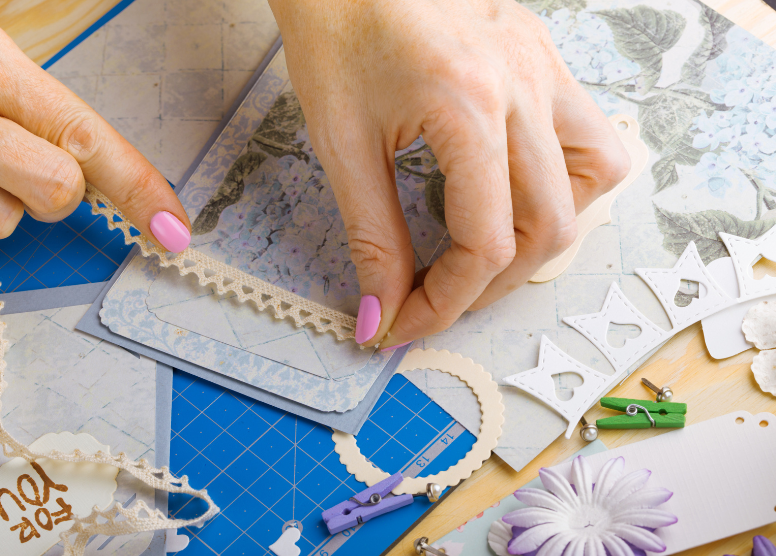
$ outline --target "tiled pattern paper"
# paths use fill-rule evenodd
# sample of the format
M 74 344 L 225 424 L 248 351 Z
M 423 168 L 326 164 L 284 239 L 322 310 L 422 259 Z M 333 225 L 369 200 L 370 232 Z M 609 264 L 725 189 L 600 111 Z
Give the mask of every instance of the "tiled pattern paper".
M 6 377 L 9 386 L 2 398 L 2 420 L 9 432 L 19 441 L 28 444 L 47 433 L 66 431 L 76 434 L 87 433 L 99 441 L 109 445 L 113 454 L 124 452 L 132 459 L 146 458 L 153 465 L 156 437 L 156 361 L 143 357 L 138 357 L 110 344 L 74 330 L 75 324 L 90 305 L 85 305 L 34 312 L 3 315 L 2 320 L 7 323 L 5 337 L 8 341 Z M 111 538 L 97 537 L 92 541 L 120 556 L 136 556 L 147 548 L 153 536 L 151 532 Z M 131 500 L 141 499 L 154 508 L 154 490 L 121 471 L 117 479 L 118 487 L 114 499 L 124 504 Z M 62 549 L 55 546 L 48 552 L 54 556 Z

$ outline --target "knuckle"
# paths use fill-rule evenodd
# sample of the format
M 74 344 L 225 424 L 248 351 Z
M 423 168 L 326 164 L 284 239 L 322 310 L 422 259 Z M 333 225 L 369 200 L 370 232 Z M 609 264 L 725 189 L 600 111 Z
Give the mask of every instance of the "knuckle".
M 428 306 L 433 314 L 433 321 L 430 323 L 426 320 L 422 318 L 414 318 L 409 315 L 411 326 L 415 329 L 423 329 L 428 331 L 426 335 L 429 335 L 443 331 L 452 326 L 460 315 L 450 310 L 450 288 L 445 288 L 445 284 L 438 284 L 439 287 L 433 290 L 426 290 L 426 295 Z
M 560 254 L 573 245 L 577 238 L 577 224 L 575 214 L 566 214 L 553 222 L 551 227 L 546 236 L 546 249 L 554 256 Z
M 149 164 L 144 164 L 136 169 L 134 174 L 126 180 L 125 185 L 112 192 L 111 200 L 117 204 L 126 215 L 132 215 L 132 218 L 138 222 L 144 222 L 149 221 L 155 212 L 154 204 L 157 199 L 163 198 L 164 193 L 161 188 L 168 188 L 167 183 L 158 171 Z
M 510 231 L 509 235 L 503 233 L 493 241 L 489 243 L 487 247 L 483 252 L 483 256 L 493 269 L 500 272 L 507 268 L 513 261 L 516 255 L 516 244 L 514 234 Z
M 609 191 L 624 180 L 630 171 L 631 167 L 631 161 L 627 152 L 620 144 L 614 148 L 607 149 L 601 153 L 600 159 L 595 172 L 596 181 L 599 188 L 602 192 Z
M 51 166 L 44 178 L 45 182 L 41 191 L 39 211 L 49 214 L 55 214 L 71 206 L 76 199 L 80 200 L 85 187 L 84 179 L 79 166 L 71 156 L 61 153 L 65 156 L 60 156 L 51 162 Z
M 462 243 L 461 247 L 469 255 L 468 259 L 474 263 L 482 267 L 486 272 L 495 273 L 499 273 L 508 267 L 513 261 L 516 255 L 516 242 L 513 229 L 509 228 L 500 228 L 490 233 L 486 233 L 482 235 L 482 239 L 475 244 L 463 245 Z
M 429 73 L 437 75 L 444 84 L 451 89 L 462 93 L 462 97 L 472 104 L 474 109 L 486 114 L 495 114 L 500 110 L 504 110 L 506 96 L 503 72 L 498 71 L 491 61 L 476 54 L 454 59 L 449 58 L 449 53 L 445 52 L 436 57 L 432 56 L 428 69 Z
M 361 280 L 379 276 L 401 255 L 402 248 L 394 247 L 395 243 L 390 241 L 386 243 L 376 241 L 374 236 L 358 228 L 350 227 L 348 231 L 348 241 L 351 258 L 357 269 Z
M 465 80 L 461 85 L 465 88 L 476 108 L 488 115 L 494 115 L 504 111 L 505 97 L 503 79 L 491 65 L 478 60 L 465 67 L 459 78 Z
M 527 247 L 546 260 L 550 260 L 565 251 L 577 240 L 577 224 L 575 215 L 572 209 L 560 211 L 551 210 L 539 211 L 530 219 L 531 223 L 524 223 L 519 230 Z
M 99 123 L 97 114 L 85 109 L 78 108 L 64 119 L 54 144 L 72 155 L 79 163 L 85 163 L 93 156 L 99 143 Z

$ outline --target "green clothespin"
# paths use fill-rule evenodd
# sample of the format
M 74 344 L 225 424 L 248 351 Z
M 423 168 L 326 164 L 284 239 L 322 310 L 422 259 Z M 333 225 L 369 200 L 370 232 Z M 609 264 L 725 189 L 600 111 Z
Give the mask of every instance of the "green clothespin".
M 605 397 L 601 399 L 601 406 L 607 408 L 623 412 L 626 414 L 597 420 L 596 424 L 599 429 L 633 429 L 656 428 L 683 428 L 685 424 L 685 415 L 687 411 L 687 404 L 683 403 L 663 402 L 659 403 L 646 400 Z

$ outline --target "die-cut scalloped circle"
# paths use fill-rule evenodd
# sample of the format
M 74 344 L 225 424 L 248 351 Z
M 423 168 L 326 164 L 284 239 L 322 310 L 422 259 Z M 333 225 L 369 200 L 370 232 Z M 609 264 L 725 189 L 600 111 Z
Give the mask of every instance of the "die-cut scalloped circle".
M 419 478 L 405 478 L 392 492 L 397 495 L 404 494 L 425 494 L 427 483 L 436 483 L 444 487 L 452 486 L 469 477 L 475 470 L 479 469 L 497 445 L 504 420 L 504 407 L 501 394 L 491 376 L 482 367 L 471 360 L 445 350 L 441 351 L 414 349 L 407 354 L 396 370 L 401 373 L 419 369 L 432 369 L 441 371 L 463 380 L 477 397 L 481 410 L 481 424 L 477 440 L 470 451 L 455 465 L 435 475 Z M 370 463 L 360 451 L 353 435 L 335 431 L 332 436 L 335 443 L 335 450 L 340 456 L 340 460 L 357 480 L 371 486 L 391 476 Z

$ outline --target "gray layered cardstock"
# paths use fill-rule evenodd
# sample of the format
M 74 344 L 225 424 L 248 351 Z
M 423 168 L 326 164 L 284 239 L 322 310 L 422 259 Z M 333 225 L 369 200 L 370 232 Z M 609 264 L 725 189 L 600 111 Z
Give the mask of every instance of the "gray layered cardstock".
M 133 250 L 78 324 L 78 329 L 190 373 L 196 376 L 280 409 L 345 432 L 356 434 L 364 422 L 409 346 L 395 351 L 392 356 L 370 354 L 366 359 L 380 359 L 378 366 L 373 365 L 371 370 L 355 377 L 361 384 L 352 397 L 346 389 L 337 402 L 339 411 L 323 411 L 258 387 L 237 378 L 229 372 L 217 371 L 184 359 L 191 358 L 191 352 L 155 349 L 157 340 L 166 331 L 180 330 L 176 324 L 168 325 L 148 310 L 148 316 L 153 317 L 163 329 L 146 336 L 144 344 L 128 333 L 129 338 L 116 333 L 102 323 L 99 314 L 106 296 L 114 284 L 121 279 L 130 263 L 146 267 L 154 262 L 137 256 L 137 248 Z M 259 69 L 245 87 L 229 113 L 183 178 L 182 183 L 187 183 L 200 168 L 202 160 L 235 117 L 238 109 L 253 89 L 281 48 L 279 39 Z M 242 319 L 244 323 L 258 322 L 264 328 L 255 332 L 283 329 L 289 323 L 279 322 L 265 314 L 258 313 L 253 306 L 236 307 L 236 310 L 250 313 Z M 339 374 L 333 373 L 336 379 L 353 380 L 353 371 L 362 365 L 353 365 Z M 204 345 L 225 346 L 231 352 L 236 352 L 235 347 L 202 337 Z M 238 129 L 250 135 L 252 129 L 249 122 L 240 120 Z M 253 372 L 250 361 L 275 363 L 258 355 L 249 360 L 246 370 Z M 319 378 L 305 371 L 298 371 L 296 378 Z M 295 372 L 296 368 L 275 364 L 283 372 Z M 168 284 L 153 281 L 148 284 L 155 287 L 154 292 Z M 186 295 L 186 281 L 179 277 L 182 294 Z M 197 298 L 196 288 L 202 288 L 195 283 L 188 286 L 195 291 L 191 297 Z M 284 377 L 281 383 L 293 385 L 296 381 Z M 351 350 L 357 358 L 364 358 L 359 349 Z M 170 321 L 178 318 L 174 310 L 168 313 Z M 344 380 L 329 380 L 336 385 Z M 213 305 L 217 309 L 220 303 L 216 301 Z M 427 249 L 429 257 L 434 252 Z M 155 298 L 164 300 L 164 295 Z M 327 334 L 324 340 L 331 340 Z M 147 299 L 142 302 L 147 307 Z M 283 352 L 278 352 L 277 359 Z
M 396 349 L 397 355 L 383 369 L 366 395 L 354 409 L 343 413 L 319 411 L 265 391 L 220 373 L 196 365 L 128 339 L 113 332 L 101 323 L 99 314 L 104 296 L 129 262 L 136 249 L 135 248 L 105 287 L 77 325 L 76 329 L 103 339 L 139 354 L 149 357 L 250 398 L 329 427 L 351 434 L 357 434 L 393 374 L 401 359 L 411 346 Z

